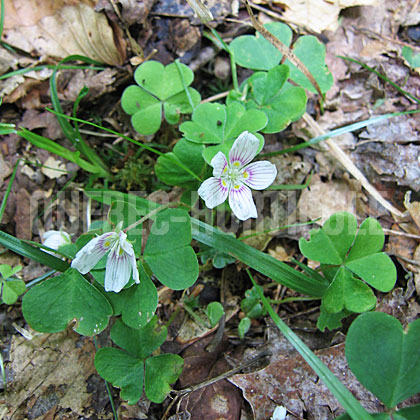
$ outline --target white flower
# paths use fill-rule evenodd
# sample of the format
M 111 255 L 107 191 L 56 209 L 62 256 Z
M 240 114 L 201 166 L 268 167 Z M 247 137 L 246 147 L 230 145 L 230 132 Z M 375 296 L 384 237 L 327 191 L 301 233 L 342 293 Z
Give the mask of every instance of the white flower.
M 267 161 L 259 161 L 254 163 L 250 163 L 256 155 L 258 151 L 260 143 L 258 139 L 252 134 L 245 131 L 235 141 L 229 153 L 229 161 L 222 152 L 218 152 L 211 161 L 211 165 L 213 168 L 213 177 L 204 181 L 198 190 L 198 193 L 205 202 L 206 206 L 211 209 L 221 204 L 228 198 L 230 207 L 237 218 L 241 220 L 246 220 L 251 217 L 257 219 L 257 210 L 252 197 L 252 193 L 249 187 L 258 190 L 266 189 L 274 180 L 277 174 L 277 170 L 274 164 Z
M 89 242 L 77 253 L 75 258 L 72 262 L 71 266 L 76 269 L 82 274 L 85 274 L 95 267 L 102 257 L 109 252 L 106 263 L 105 282 L 105 290 L 117 293 L 130 281 L 131 272 L 136 283 L 139 283 L 139 274 L 136 262 L 136 258 L 132 244 L 127 240 L 127 236 L 123 231 L 119 231 L 119 226 L 116 232 L 107 232 L 93 239 Z
M 42 236 L 42 241 L 43 245 L 47 247 L 58 251 L 61 246 L 71 244 L 71 238 L 68 233 L 61 230 L 59 231 L 55 230 L 51 230 L 45 232 Z M 55 256 L 61 257 L 61 255 L 52 251 L 47 250 L 42 248 L 43 251 Z
M 271 420 L 285 420 L 287 412 L 286 408 L 282 406 L 277 406 L 273 413 L 273 415 L 271 418 Z

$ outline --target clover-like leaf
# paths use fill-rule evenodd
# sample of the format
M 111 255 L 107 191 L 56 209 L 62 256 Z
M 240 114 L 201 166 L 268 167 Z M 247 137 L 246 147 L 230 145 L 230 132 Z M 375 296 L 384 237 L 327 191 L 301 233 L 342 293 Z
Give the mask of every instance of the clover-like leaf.
M 419 68 L 420 66 L 420 55 L 419 53 L 415 54 L 412 48 L 408 46 L 404 46 L 402 49 L 402 55 L 403 57 L 409 65 L 410 67 L 415 68 Z
M 355 278 L 350 271 L 344 267 L 340 267 L 334 279 L 327 290 L 322 300 L 322 306 L 325 311 L 331 313 L 337 313 L 342 312 L 344 308 L 349 311 L 359 313 L 368 311 L 375 307 L 376 303 L 376 298 L 371 289 L 362 281 Z
M 321 92 L 325 93 L 330 89 L 333 83 L 333 78 L 331 73 L 325 63 L 326 51 L 325 45 L 318 40 L 315 36 L 309 35 L 299 37 L 293 46 L 293 52 L 305 66 L 317 82 L 320 88 Z M 288 59 L 284 62 L 291 68 L 290 79 L 302 87 L 311 91 L 317 93 L 316 89 L 305 75 L 293 64 Z
M 346 357 L 350 368 L 360 382 L 383 402 L 390 409 L 420 391 L 420 359 L 419 355 L 420 341 L 420 320 L 413 321 L 405 331 L 399 321 L 390 315 L 380 312 L 374 312 L 361 315 L 353 322 L 349 329 L 346 340 Z
M 320 314 L 317 321 L 317 327 L 320 331 L 324 331 L 326 327 L 330 330 L 341 328 L 342 324 L 341 320 L 348 316 L 352 312 L 345 310 L 345 309 L 341 311 L 336 313 L 332 313 L 326 312 L 322 305 L 320 309 Z
M 251 76 L 247 82 L 249 86 L 249 94 L 247 99 L 246 106 L 249 110 L 253 109 L 257 109 L 264 112 L 268 118 L 268 122 L 266 126 L 262 131 L 265 133 L 273 133 L 278 132 L 284 129 L 292 122 L 300 118 L 305 111 L 307 98 L 304 89 L 285 83 L 289 75 L 289 67 L 284 65 L 275 67 L 267 72 L 258 72 Z
M 230 45 L 234 53 L 235 61 L 243 67 L 255 70 L 270 70 L 281 62 L 282 55 L 279 50 L 257 32 L 255 36 L 245 35 L 234 39 Z M 323 93 L 329 90 L 333 83 L 333 78 L 325 63 L 325 58 L 326 54 L 325 47 L 315 36 L 300 36 L 292 47 L 293 53 L 305 66 L 315 79 Z M 273 22 L 264 25 L 266 29 L 278 38 L 286 47 L 290 47 L 291 37 L 291 31 L 288 26 L 279 22 Z M 315 88 L 312 84 L 297 67 L 287 59 L 284 64 L 290 66 L 291 70 L 290 75 L 290 79 L 300 86 L 313 92 L 317 92 Z
M 235 61 L 241 66 L 255 70 L 269 70 L 281 62 L 282 55 L 279 50 L 263 37 L 260 33 L 256 32 L 256 36 L 244 35 L 236 38 L 230 43 L 230 47 L 234 54 Z M 287 46 L 289 46 L 292 38 L 292 30 L 286 25 L 279 22 L 273 22 L 263 25 L 267 30 L 278 38 L 281 42 Z
M 221 104 L 207 103 L 198 105 L 193 113 L 191 121 L 184 122 L 180 126 L 180 130 L 183 132 L 186 139 L 193 142 L 205 144 L 222 144 L 235 138 L 244 131 L 248 131 L 254 133 L 264 128 L 267 124 L 267 117 L 262 111 L 256 110 L 247 110 L 243 105 L 238 102 L 233 102 L 226 106 Z
M 24 297 L 22 303 L 23 315 L 30 326 L 37 331 L 50 333 L 62 331 L 66 328 L 69 322 L 75 322 L 75 331 L 82 335 L 92 336 L 99 333 L 105 329 L 112 314 L 112 307 L 105 297 L 76 270 L 70 268 L 65 273 L 47 280 L 31 288 Z
M 140 398 L 143 392 L 144 374 L 144 364 L 143 360 L 131 355 L 126 352 L 119 349 L 109 347 L 105 347 L 98 350 L 95 356 L 95 367 L 100 376 L 112 384 L 116 387 L 121 388 L 120 398 L 128 401 L 128 404 L 135 404 Z
M 160 347 L 167 337 L 167 328 L 164 326 L 159 326 L 157 317 L 155 315 L 146 326 L 140 329 L 132 329 L 120 320 L 116 321 L 111 330 L 111 337 L 114 343 L 136 357 L 143 359 L 151 355 L 153 351 Z
M 150 278 L 146 273 L 143 267 L 140 264 L 139 268 L 140 280 L 140 284 L 135 284 L 130 287 L 123 289 L 120 293 L 108 292 L 104 292 L 105 295 L 110 302 L 114 310 L 114 316 L 122 315 L 122 319 L 127 326 L 136 329 L 143 328 L 151 319 L 155 313 L 158 302 L 158 296 L 156 288 Z
M 19 297 L 21 295 L 26 292 L 26 287 L 25 282 L 19 279 L 7 279 L 5 280 L 0 280 L 0 291 L 1 301 L 8 305 L 11 305 L 15 303 Z
M 179 376 L 182 372 L 184 361 L 180 356 L 173 354 L 163 354 L 146 359 L 145 366 L 145 393 L 148 399 L 156 403 L 162 403 L 163 401 L 171 390 L 170 384 L 176 382 Z
M 357 219 L 349 213 L 341 212 L 333 215 L 325 222 L 322 229 L 310 230 L 310 240 L 300 239 L 299 246 L 302 253 L 308 258 L 320 262 L 325 276 L 331 283 L 323 298 L 322 305 L 326 312 L 337 313 L 345 309 L 355 312 L 363 312 L 370 309 L 374 306 L 375 296 L 364 282 L 378 290 L 386 292 L 392 289 L 396 280 L 396 269 L 390 257 L 381 251 L 384 243 L 384 236 L 381 226 L 376 220 L 369 218 L 365 220 L 357 232 Z M 358 276 L 364 283 L 353 276 Z
M 184 82 L 192 102 L 194 106 L 200 102 L 201 98 L 199 94 L 195 89 L 188 87 L 192 82 L 194 75 L 187 65 L 180 63 L 172 63 L 165 67 L 160 63 L 156 61 L 148 61 L 139 66 L 135 71 L 134 78 L 138 85 L 129 86 L 124 91 L 121 100 L 122 107 L 126 113 L 132 116 L 131 119 L 134 129 L 141 134 L 146 135 L 154 134 L 160 128 L 163 112 L 168 123 L 173 124 L 178 122 L 180 114 L 192 112 L 190 101 L 184 87 Z
M 219 302 L 212 302 L 207 306 L 206 311 L 207 316 L 209 319 L 211 328 L 212 328 L 217 325 L 217 324 L 223 315 L 224 314 L 224 310 L 223 305 Z
M 144 328 L 137 330 L 130 328 L 118 319 L 111 330 L 111 337 L 114 343 L 121 346 L 124 350 L 108 347 L 99 349 L 95 357 L 95 367 L 100 375 L 115 386 L 121 388 L 121 398 L 128 400 L 128 404 L 134 404 L 140 399 L 144 387 L 146 395 L 152 402 L 161 403 L 170 391 L 170 384 L 177 380 L 182 370 L 183 359 L 177 355 L 165 354 L 149 357 L 165 340 L 167 335 L 167 328 L 157 326 L 157 319 L 155 316 Z
M 197 281 L 198 273 L 198 262 L 194 251 L 190 244 L 192 239 L 191 234 L 191 224 L 189 215 L 185 210 L 179 209 L 167 209 L 157 215 L 155 222 L 152 226 L 144 252 L 144 258 L 160 282 L 172 289 L 179 290 L 189 287 Z
M 163 155 L 159 157 L 155 166 L 155 173 L 160 180 L 168 185 L 188 187 L 189 185 L 193 186 L 197 184 L 197 179 L 190 173 L 185 170 L 182 166 L 187 168 L 199 177 L 202 173 L 204 169 L 205 163 L 202 157 L 202 153 L 204 149 L 203 145 L 191 142 L 185 139 L 181 139 L 175 146 L 172 152 Z M 178 166 L 175 162 L 182 163 Z

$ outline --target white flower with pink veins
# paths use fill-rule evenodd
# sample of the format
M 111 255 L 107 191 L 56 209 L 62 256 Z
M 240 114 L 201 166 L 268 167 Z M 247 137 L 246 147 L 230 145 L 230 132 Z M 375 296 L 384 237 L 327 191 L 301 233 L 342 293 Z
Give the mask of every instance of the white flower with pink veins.
M 198 193 L 205 202 L 206 206 L 211 209 L 221 204 L 228 198 L 230 207 L 237 218 L 243 221 L 249 218 L 257 218 L 257 210 L 254 202 L 252 196 L 251 188 L 257 190 L 263 190 L 272 184 L 277 174 L 276 166 L 268 161 L 260 161 L 249 163 L 256 157 L 260 144 L 258 138 L 245 130 L 235 141 L 230 151 L 228 161 L 222 152 L 218 152 L 211 161 L 211 165 L 213 168 L 213 177 L 204 181 L 198 190 Z
M 82 274 L 85 274 L 94 268 L 101 258 L 108 253 L 105 272 L 105 278 L 104 287 L 106 291 L 112 291 L 118 294 L 129 281 L 132 274 L 135 283 L 140 283 L 136 259 L 132 244 L 127 240 L 127 236 L 125 232 L 121 231 L 121 223 L 114 232 L 108 232 L 96 237 L 90 241 L 76 254 L 75 258 L 72 262 L 71 266 L 76 269 Z

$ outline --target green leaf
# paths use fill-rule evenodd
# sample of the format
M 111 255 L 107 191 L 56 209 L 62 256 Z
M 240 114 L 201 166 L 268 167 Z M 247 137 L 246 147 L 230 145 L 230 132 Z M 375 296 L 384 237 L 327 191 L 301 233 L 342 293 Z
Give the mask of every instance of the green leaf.
M 325 264 L 342 264 L 342 258 L 339 253 L 329 235 L 327 235 L 323 229 L 313 229 L 309 231 L 310 237 L 308 241 L 303 238 L 299 238 L 299 248 L 303 255 L 310 259 L 315 261 L 319 261 Z
M 137 84 L 155 96 L 162 101 L 164 101 L 182 91 L 183 91 L 183 84 L 177 65 L 172 63 L 165 67 L 160 62 L 154 61 L 147 61 L 138 67 L 135 72 L 134 77 Z M 179 63 L 182 75 L 186 86 L 189 86 L 192 82 L 194 78 L 194 74 L 190 68 L 184 64 Z
M 9 278 L 17 273 L 22 270 L 22 266 L 20 265 L 15 266 L 17 267 L 11 267 L 10 265 L 6 264 L 0 264 L 0 274 L 3 279 L 7 279 Z
M 192 115 L 192 121 L 188 121 L 181 124 L 179 128 L 187 140 L 199 143 L 223 143 L 224 129 L 226 122 L 226 108 L 224 105 L 216 103 L 205 103 L 197 106 Z
M 131 354 L 141 359 L 144 359 L 152 354 L 152 352 L 161 346 L 167 337 L 167 328 L 164 326 L 159 326 L 157 317 L 155 315 L 146 326 L 140 329 L 133 329 L 126 325 L 120 320 L 116 321 L 111 330 L 111 338 L 113 342 Z
M 243 339 L 245 335 L 249 330 L 251 325 L 251 321 L 249 317 L 245 317 L 239 322 L 238 327 L 238 333 L 240 338 Z
M 26 286 L 24 281 L 16 279 L 10 279 L 6 280 L 0 280 L 0 290 L 1 288 L 1 282 L 3 286 L 1 292 L 1 297 L 3 302 L 8 305 L 11 305 L 15 303 L 21 294 L 22 295 L 26 290 Z
M 322 306 L 325 311 L 331 313 L 340 313 L 344 308 L 352 312 L 356 312 L 358 313 L 368 311 L 375 307 L 376 303 L 376 298 L 371 289 L 363 282 L 353 277 L 351 273 L 344 267 L 341 267 L 338 271 L 333 281 L 329 287 L 322 300 Z
M 409 324 L 408 331 L 404 332 L 401 324 L 396 318 L 381 312 L 374 312 L 361 315 L 351 324 L 346 341 L 346 357 L 350 368 L 360 382 L 380 399 L 390 409 L 420 391 L 420 359 L 419 355 L 420 341 L 420 319 Z
M 226 106 L 221 104 L 213 103 L 207 103 L 201 104 L 194 110 L 191 121 L 188 121 L 181 124 L 180 129 L 184 134 L 185 138 L 190 141 L 203 144 L 222 144 L 235 138 L 244 131 L 255 132 L 264 128 L 267 124 L 267 117 L 262 111 L 255 109 L 246 110 L 244 106 L 238 102 L 232 102 Z
M 251 109 L 247 110 L 240 102 L 232 102 L 231 104 L 227 105 L 226 110 L 227 115 L 224 136 L 224 142 L 230 139 L 236 139 L 242 132 L 246 131 L 254 133 L 263 129 L 268 124 L 268 119 L 264 112 L 262 112 L 256 109 Z
M 145 374 L 145 394 L 149 400 L 155 403 L 162 403 L 163 401 L 171 390 L 170 384 L 176 382 L 179 376 L 182 372 L 184 360 L 180 356 L 173 354 L 163 354 L 146 359 L 145 366 L 146 373 Z
M 179 161 L 199 177 L 202 173 L 204 169 L 205 163 L 202 157 L 202 153 L 204 149 L 203 145 L 194 143 L 182 138 L 174 147 L 173 152 L 167 153 L 159 157 L 155 166 L 155 173 L 161 181 L 169 185 L 176 186 L 182 186 L 187 183 L 197 182 L 197 179 L 187 172 L 181 167 L 174 164 L 174 159 Z
M 156 133 L 159 129 L 161 124 L 162 116 L 162 106 L 161 102 L 157 101 L 149 95 L 149 100 L 142 102 L 142 108 L 132 116 L 131 121 L 134 129 L 139 133 L 145 135 L 150 135 Z
M 189 287 L 197 281 L 198 273 L 198 262 L 194 251 L 190 245 L 192 239 L 191 234 L 191 224 L 189 215 L 185 210 L 179 209 L 167 209 L 158 214 L 150 232 L 144 253 L 144 258 L 160 282 L 172 289 L 179 290 Z
M 95 356 L 95 367 L 101 377 L 115 386 L 121 388 L 120 397 L 125 400 L 128 400 L 128 404 L 135 404 L 140 398 L 143 392 L 144 370 L 144 365 L 143 360 L 137 358 L 119 349 L 109 347 L 105 347 L 98 350 Z
M 282 55 L 278 49 L 274 46 L 260 34 L 257 31 L 255 36 L 246 35 L 235 38 L 230 44 L 230 48 L 233 52 L 236 63 L 243 67 L 255 70 L 269 70 L 280 62 Z M 286 25 L 279 22 L 273 22 L 264 25 L 265 28 L 279 39 L 284 45 L 289 46 L 292 36 L 292 30 Z
M 75 331 L 82 335 L 90 336 L 98 334 L 106 328 L 109 318 L 112 314 L 112 308 L 106 298 L 77 271 L 69 268 L 65 273 L 47 280 L 31 288 L 24 297 L 22 303 L 22 309 L 25 319 L 32 328 L 40 332 L 47 332 L 51 333 L 64 330 L 70 322 L 75 322 Z
M 165 118 L 169 124 L 174 124 L 178 123 L 181 114 L 191 113 L 193 110 L 190 103 L 187 95 L 185 91 L 183 91 L 167 99 L 164 103 L 164 110 Z M 199 92 L 192 88 L 188 88 L 191 100 L 195 107 L 200 103 L 201 99 Z
M 136 329 L 142 328 L 148 323 L 155 313 L 158 302 L 158 296 L 156 288 L 142 266 L 139 266 L 140 282 L 139 286 L 135 284 L 128 288 L 124 289 L 119 293 L 108 292 L 106 294 L 114 308 L 114 315 L 122 314 L 122 319 L 129 327 Z
M 360 227 L 351 249 L 346 259 L 347 262 L 376 253 L 381 251 L 384 245 L 385 236 L 381 226 L 378 221 L 370 217 L 363 221 Z
M 208 316 L 210 322 L 211 328 L 215 327 L 224 314 L 224 310 L 222 304 L 219 302 L 212 302 L 207 306 L 206 310 L 207 318 Z
M 420 66 L 420 55 L 419 53 L 415 54 L 414 55 L 413 50 L 411 47 L 405 46 L 402 49 L 402 55 L 409 65 L 413 68 L 419 68 Z
M 165 117 L 169 124 L 174 124 L 178 122 L 180 114 L 193 112 L 181 78 L 180 71 L 194 105 L 196 105 L 200 102 L 201 98 L 197 91 L 188 87 L 192 82 L 194 75 L 187 65 L 178 63 L 180 70 L 176 63 L 172 63 L 165 67 L 161 63 L 154 61 L 148 61 L 139 66 L 135 72 L 134 78 L 138 85 L 129 86 L 124 91 L 121 100 L 121 104 L 124 111 L 131 116 L 132 125 L 137 132 L 144 135 L 151 135 L 158 131 L 161 125 L 162 119 L 162 110 L 164 110 Z
M 323 298 L 323 307 L 326 312 L 337 313 L 345 308 L 353 312 L 362 312 L 370 309 L 374 306 L 375 298 L 372 292 L 365 284 L 354 277 L 351 272 L 359 277 L 371 286 L 381 291 L 386 292 L 392 289 L 396 281 L 396 269 L 391 259 L 385 253 L 379 252 L 384 242 L 384 235 L 380 224 L 373 219 L 369 218 L 364 221 L 356 235 L 357 225 L 356 218 L 351 214 L 342 212 L 332 215 L 324 224 L 323 228 L 310 231 L 310 241 L 300 239 L 299 244 L 300 250 L 306 257 L 320 262 L 325 275 L 330 280 L 335 276 Z
M 327 92 L 331 87 L 333 83 L 333 78 L 331 73 L 325 63 L 326 51 L 325 45 L 318 40 L 315 36 L 308 35 L 299 37 L 293 46 L 293 52 L 305 66 L 315 79 L 323 93 Z M 317 94 L 316 88 L 312 84 L 300 70 L 288 60 L 286 60 L 285 64 L 289 65 L 291 70 L 290 77 L 293 81 L 302 87 Z
M 248 110 L 252 109 L 262 111 L 265 113 L 269 121 L 262 131 L 266 133 L 273 133 L 278 132 L 284 129 L 292 122 L 300 118 L 305 111 L 307 98 L 304 89 L 293 86 L 286 82 L 289 76 L 289 67 L 285 65 L 279 65 L 266 72 L 256 72 L 246 81 L 242 88 L 245 89 L 245 84 L 248 84 L 248 94 L 245 103 Z M 229 102 L 229 97 L 227 101 L 231 107 L 231 105 L 238 102 Z
M 356 274 L 373 287 L 383 292 L 389 292 L 394 286 L 396 281 L 397 275 L 396 267 L 389 256 L 382 252 L 380 253 L 372 254 L 362 258 L 346 263 L 346 267 Z
M 341 327 L 342 325 L 341 320 L 348 316 L 350 312 L 346 310 L 336 313 L 332 313 L 326 312 L 322 305 L 321 307 L 321 311 L 317 321 L 317 327 L 320 331 L 324 332 L 327 327 L 330 331 Z

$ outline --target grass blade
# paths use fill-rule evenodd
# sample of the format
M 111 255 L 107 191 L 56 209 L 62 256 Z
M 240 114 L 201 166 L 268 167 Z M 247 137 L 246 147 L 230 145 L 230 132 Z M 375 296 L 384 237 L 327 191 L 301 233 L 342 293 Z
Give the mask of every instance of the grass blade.
M 14 252 L 20 255 L 31 259 L 56 270 L 62 272 L 69 268 L 69 264 L 66 262 L 31 245 L 27 244 L 26 242 L 4 232 L 0 230 L 0 244 L 5 247 Z

